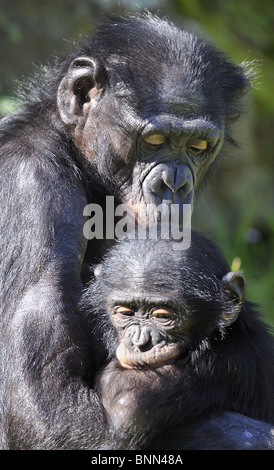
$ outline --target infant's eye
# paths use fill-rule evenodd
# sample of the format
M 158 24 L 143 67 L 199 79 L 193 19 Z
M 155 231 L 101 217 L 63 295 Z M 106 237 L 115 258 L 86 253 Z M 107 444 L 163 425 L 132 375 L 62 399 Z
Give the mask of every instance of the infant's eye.
M 160 308 L 153 310 L 153 312 L 151 314 L 152 317 L 156 317 L 162 319 L 173 319 L 173 313 L 169 310 L 165 308 Z
M 135 314 L 134 310 L 128 307 L 124 306 L 118 306 L 114 308 L 113 312 L 114 314 L 118 314 L 126 316 L 133 316 Z

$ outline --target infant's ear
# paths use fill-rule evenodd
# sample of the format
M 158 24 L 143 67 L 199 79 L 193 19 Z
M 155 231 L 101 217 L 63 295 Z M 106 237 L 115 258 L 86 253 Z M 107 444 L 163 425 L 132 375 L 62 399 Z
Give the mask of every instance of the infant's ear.
M 229 272 L 223 276 L 222 281 L 221 281 L 224 287 L 229 291 L 231 291 L 232 296 L 236 301 L 241 302 L 244 300 L 245 286 L 245 280 L 243 274 L 240 272 Z
M 222 288 L 223 306 L 222 319 L 225 320 L 225 324 L 229 325 L 236 321 L 237 318 L 241 311 L 242 305 L 243 300 L 244 302 L 245 280 L 241 272 L 229 272 L 225 275 L 224 275 L 221 281 L 223 289 Z
M 94 271 L 94 275 L 97 279 L 98 278 L 101 276 L 103 268 L 103 264 L 97 264 L 99 265 L 95 266 Z

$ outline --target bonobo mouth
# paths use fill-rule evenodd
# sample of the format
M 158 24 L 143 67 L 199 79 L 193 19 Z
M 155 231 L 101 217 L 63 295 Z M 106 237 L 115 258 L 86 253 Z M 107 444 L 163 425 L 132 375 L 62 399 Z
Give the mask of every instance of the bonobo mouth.
M 168 363 L 180 355 L 180 349 L 176 343 L 167 345 L 164 341 L 155 346 L 151 349 L 147 351 L 143 352 L 136 352 L 131 350 L 122 343 L 118 347 L 116 351 L 116 355 L 122 367 L 129 369 L 136 369 L 141 368 L 147 366 L 155 368 L 160 367 Z

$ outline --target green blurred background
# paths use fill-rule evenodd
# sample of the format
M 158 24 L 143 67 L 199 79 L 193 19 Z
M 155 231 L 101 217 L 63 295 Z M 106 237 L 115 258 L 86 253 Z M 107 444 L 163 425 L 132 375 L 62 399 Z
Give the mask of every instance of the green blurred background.
M 262 304 L 266 319 L 274 326 L 274 162 L 272 155 L 274 143 L 274 8 L 274 0 L 140 0 L 136 1 L 124 0 L 118 2 L 110 0 L 0 0 L 0 38 L 1 44 L 0 113 L 4 114 L 17 107 L 14 97 L 19 81 L 26 78 L 40 64 L 47 62 L 52 55 L 65 54 L 73 48 L 73 42 L 85 37 L 105 14 L 116 14 L 146 9 L 168 17 L 178 25 L 205 37 L 214 42 L 237 62 L 256 60 L 259 73 L 246 104 L 246 112 L 234 128 L 239 141 L 239 148 L 226 157 L 221 179 L 213 182 L 207 192 L 201 196 L 196 204 L 193 226 L 207 233 L 219 242 L 230 264 L 236 269 L 240 266 L 247 278 L 247 295 L 250 300 Z

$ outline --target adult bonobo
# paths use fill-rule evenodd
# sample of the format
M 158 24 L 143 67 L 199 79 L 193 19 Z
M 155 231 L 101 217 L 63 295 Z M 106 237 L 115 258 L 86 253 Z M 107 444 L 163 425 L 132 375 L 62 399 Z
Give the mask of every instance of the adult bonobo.
M 78 313 L 77 304 L 85 278 L 83 266 L 100 259 L 104 248 L 103 240 L 92 240 L 88 245 L 83 233 L 83 209 L 89 203 L 96 203 L 104 207 L 106 195 L 114 195 L 117 202 L 127 203 L 133 212 L 143 203 L 192 204 L 194 191 L 206 177 L 224 142 L 232 143 L 230 124 L 238 114 L 240 107 L 239 101 L 248 84 L 244 69 L 229 62 L 224 55 L 191 34 L 181 31 L 169 23 L 151 15 L 113 20 L 99 28 L 92 38 L 79 47 L 69 56 L 42 70 L 34 80 L 18 112 L 3 119 L 0 126 L 1 144 L 0 168 L 1 208 L 1 299 L 1 403 L 2 447 L 19 449 L 46 448 L 64 448 L 89 449 L 119 446 L 108 439 L 108 428 L 100 402 L 92 388 L 94 363 L 101 360 L 91 348 L 94 337 L 89 335 L 84 318 Z
M 99 376 L 97 389 L 117 438 L 140 439 L 141 448 L 159 450 L 192 448 L 217 449 L 274 449 L 274 341 L 253 305 L 244 299 L 244 278 L 241 273 L 231 272 L 221 253 L 213 241 L 193 230 L 190 249 L 184 250 L 175 250 L 169 241 L 134 240 L 122 242 L 108 252 L 103 264 L 95 271 L 97 277 L 85 296 L 85 302 L 88 313 L 93 310 L 97 327 L 102 326 L 97 335 L 102 340 L 101 348 L 107 345 L 111 361 Z M 215 417 L 209 419 L 212 412 Z

